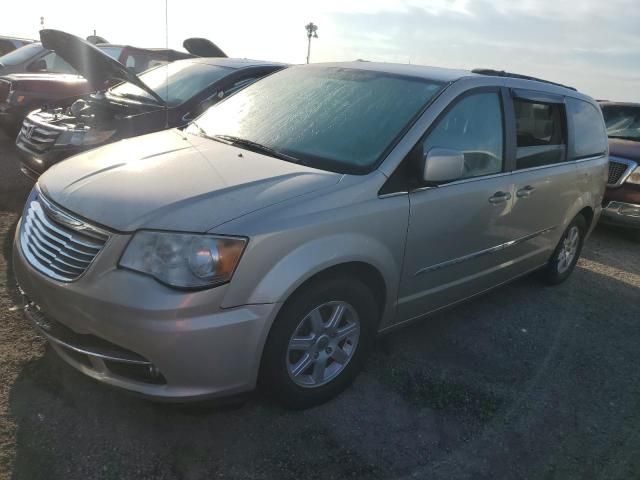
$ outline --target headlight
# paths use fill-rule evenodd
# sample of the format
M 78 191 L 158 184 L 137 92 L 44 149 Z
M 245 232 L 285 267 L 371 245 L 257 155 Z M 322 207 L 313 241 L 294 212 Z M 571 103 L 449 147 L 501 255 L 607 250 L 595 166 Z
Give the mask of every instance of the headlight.
M 626 182 L 634 184 L 640 185 L 640 166 L 639 166 L 635 168 L 635 169 L 627 178 Z
M 111 138 L 115 134 L 115 130 L 104 130 L 88 129 L 90 130 L 69 131 L 62 133 L 57 139 L 56 144 L 61 145 L 86 146 L 96 145 L 104 142 Z
M 235 270 L 247 242 L 244 238 L 207 235 L 146 231 L 137 232 L 128 245 L 120 261 L 119 266 L 149 275 L 161 282 L 179 288 L 203 288 L 216 286 L 229 281 Z

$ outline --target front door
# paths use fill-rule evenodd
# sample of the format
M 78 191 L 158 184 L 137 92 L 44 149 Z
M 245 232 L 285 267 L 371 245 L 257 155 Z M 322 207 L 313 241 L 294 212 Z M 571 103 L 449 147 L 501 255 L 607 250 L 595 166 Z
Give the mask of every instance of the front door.
M 465 93 L 438 119 L 422 140 L 424 153 L 433 148 L 445 148 L 463 152 L 465 159 L 465 171 L 463 177 L 456 181 L 415 190 L 410 193 L 410 219 L 399 299 L 398 322 L 417 317 L 478 293 L 509 279 L 513 274 L 509 268 L 512 254 L 508 246 L 514 235 L 509 226 L 514 192 L 510 173 L 505 171 L 505 139 L 502 103 L 499 90 L 484 88 Z

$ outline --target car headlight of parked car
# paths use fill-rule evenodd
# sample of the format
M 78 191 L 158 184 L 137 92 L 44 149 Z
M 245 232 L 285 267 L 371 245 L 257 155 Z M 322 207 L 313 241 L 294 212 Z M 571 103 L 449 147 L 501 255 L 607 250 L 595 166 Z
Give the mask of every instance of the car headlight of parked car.
M 634 184 L 640 185 L 640 166 L 639 166 L 635 168 L 635 169 L 628 177 L 626 181 L 626 182 Z
M 149 275 L 167 285 L 179 288 L 208 288 L 228 282 L 231 278 L 247 243 L 247 239 L 243 238 L 198 234 L 175 233 L 152 231 L 138 231 L 128 245 L 119 263 L 120 267 L 126 268 Z
M 102 130 L 90 129 L 85 131 L 81 130 L 77 131 L 71 131 L 63 132 L 57 139 L 56 144 L 61 145 L 86 146 L 95 145 L 102 143 L 110 139 L 115 134 L 115 130 Z

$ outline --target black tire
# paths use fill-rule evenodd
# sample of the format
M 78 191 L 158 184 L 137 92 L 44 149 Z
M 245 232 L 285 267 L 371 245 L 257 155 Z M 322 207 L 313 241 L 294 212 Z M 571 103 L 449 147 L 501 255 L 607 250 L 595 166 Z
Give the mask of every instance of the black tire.
M 337 395 L 350 385 L 361 369 L 374 341 L 380 313 L 377 303 L 371 291 L 359 280 L 352 278 L 321 277 L 294 293 L 279 313 L 270 331 L 264 350 L 262 358 L 259 383 L 261 389 L 284 406 L 295 409 L 304 409 L 323 403 Z M 315 309 L 319 306 L 332 301 L 340 301 L 348 303 L 355 311 L 359 320 L 360 330 L 358 341 L 350 359 L 339 373 L 325 384 L 311 387 L 300 386 L 292 380 L 287 369 L 289 341 L 302 321 Z
M 587 230 L 587 224 L 585 219 L 582 215 L 578 215 L 569 225 L 563 234 L 556 248 L 550 258 L 547 264 L 539 273 L 539 277 L 546 283 L 550 285 L 556 285 L 562 283 L 571 275 L 580 256 Z M 565 242 L 570 233 L 575 228 L 577 228 L 579 235 L 577 249 L 572 260 L 566 269 L 560 268 L 561 264 L 561 256 Z

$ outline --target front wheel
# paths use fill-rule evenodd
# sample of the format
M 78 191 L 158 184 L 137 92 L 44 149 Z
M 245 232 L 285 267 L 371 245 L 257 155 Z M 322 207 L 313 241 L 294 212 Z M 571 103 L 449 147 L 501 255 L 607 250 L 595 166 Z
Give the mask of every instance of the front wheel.
M 586 222 L 583 216 L 579 215 L 569 224 L 547 264 L 541 271 L 541 277 L 547 283 L 553 285 L 564 282 L 571 274 L 575 267 L 580 256 L 584 240 L 587 230 Z
M 291 408 L 305 408 L 325 402 L 345 389 L 353 380 L 362 367 L 365 358 L 373 342 L 379 315 L 376 301 L 369 289 L 357 279 L 337 278 L 326 278 L 314 282 L 298 292 L 286 303 L 275 322 L 269 335 L 263 356 L 260 379 L 261 387 L 274 396 L 282 403 Z

